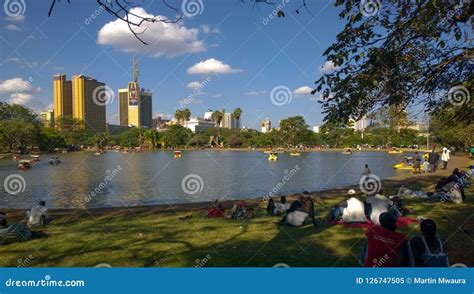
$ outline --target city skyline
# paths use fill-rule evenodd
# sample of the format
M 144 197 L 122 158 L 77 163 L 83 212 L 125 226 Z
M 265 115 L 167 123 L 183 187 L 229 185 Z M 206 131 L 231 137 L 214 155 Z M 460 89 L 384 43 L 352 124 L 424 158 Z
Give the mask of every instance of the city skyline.
M 133 77 L 133 68 L 130 63 L 132 53 L 136 54 L 141 67 L 141 83 L 151 90 L 153 97 L 153 116 L 172 118 L 174 110 L 185 104 L 193 113 L 202 113 L 209 108 L 216 109 L 242 107 L 244 111 L 242 124 L 258 130 L 261 121 L 267 117 L 274 121 L 294 115 L 304 115 L 310 125 L 320 124 L 322 117 L 319 103 L 315 101 L 319 95 L 308 95 L 313 83 L 323 72 L 333 68 L 320 54 L 334 39 L 334 35 L 344 24 L 337 19 L 338 9 L 333 8 L 330 1 L 311 4 L 308 8 L 319 17 L 314 17 L 307 12 L 299 14 L 289 13 L 284 22 L 276 18 L 267 18 L 275 8 L 261 4 L 258 11 L 250 6 L 221 3 L 205 6 L 202 13 L 191 18 L 185 17 L 180 24 L 171 25 L 154 24 L 144 36 L 150 45 L 141 45 L 128 30 L 124 31 L 122 25 L 104 11 L 99 11 L 93 3 L 57 5 L 52 16 L 48 19 L 45 1 L 30 2 L 24 14 L 17 17 L 1 16 L 1 25 L 5 28 L 5 38 L 1 39 L 5 49 L 0 54 L 2 77 L 0 81 L 0 100 L 19 103 L 31 107 L 37 112 L 51 108 L 53 93 L 49 78 L 55 74 L 64 73 L 69 76 L 80 74 L 93 77 L 103 82 L 114 90 L 114 101 L 107 105 L 107 122 L 119 125 L 118 92 Z M 273 105 L 269 94 L 276 86 L 286 86 L 292 94 L 292 101 L 282 106 Z M 158 4 L 135 9 L 141 13 L 173 15 Z M 197 86 L 209 78 L 210 82 L 196 95 L 192 95 Z M 171 40 L 155 37 L 152 33 L 158 34 L 169 33 Z M 23 91 L 12 90 L 12 85 L 23 86 Z M 329 28 L 323 24 L 330 22 L 335 24 Z M 234 25 L 244 19 L 248 19 L 239 26 Z M 286 44 L 283 52 L 278 44 Z M 234 35 L 232 39 L 223 36 Z M 290 12 L 295 7 L 287 7 Z

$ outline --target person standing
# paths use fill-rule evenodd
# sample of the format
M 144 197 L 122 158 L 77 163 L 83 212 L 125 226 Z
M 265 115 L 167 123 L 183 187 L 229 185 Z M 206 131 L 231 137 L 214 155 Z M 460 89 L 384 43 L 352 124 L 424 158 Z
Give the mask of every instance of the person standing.
M 421 173 L 421 158 L 418 152 L 419 151 L 416 151 L 413 160 L 413 172 L 416 173 Z
M 365 164 L 365 167 L 363 173 L 364 176 L 369 176 L 371 174 L 371 170 L 369 169 L 368 164 Z
M 433 147 L 432 152 L 430 152 L 428 157 L 429 169 L 430 172 L 436 172 L 437 164 L 437 163 L 439 159 L 439 155 L 436 153 L 434 148 Z
M 444 146 L 443 151 L 441 157 L 441 159 L 443 163 L 443 170 L 446 170 L 447 168 L 448 162 L 450 159 L 450 151 L 445 147 Z

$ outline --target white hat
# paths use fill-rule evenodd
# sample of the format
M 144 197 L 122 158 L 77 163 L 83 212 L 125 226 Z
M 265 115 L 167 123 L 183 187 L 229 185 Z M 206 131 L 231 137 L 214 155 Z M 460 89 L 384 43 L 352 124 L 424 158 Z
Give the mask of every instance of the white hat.
M 348 190 L 347 194 L 352 195 L 356 194 L 356 191 L 353 189 L 349 189 L 351 190 Z
M 446 147 L 443 147 L 443 151 L 448 150 Z

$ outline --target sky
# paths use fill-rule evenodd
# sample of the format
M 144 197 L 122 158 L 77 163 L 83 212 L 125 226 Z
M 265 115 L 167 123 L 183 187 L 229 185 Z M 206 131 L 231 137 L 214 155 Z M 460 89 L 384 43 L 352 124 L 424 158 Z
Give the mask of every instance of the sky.
M 307 9 L 299 8 L 301 0 L 274 0 L 283 7 L 285 17 L 274 17 L 276 7 L 262 3 L 254 6 L 250 1 L 234 0 L 168 0 L 169 4 L 182 9 L 185 15 L 179 23 L 146 23 L 146 30 L 140 36 L 148 45 L 141 44 L 129 30 L 125 23 L 99 8 L 95 0 L 71 0 L 71 5 L 64 1 L 56 4 L 51 17 L 47 15 L 52 0 L 5 0 L 0 16 L 0 101 L 23 104 L 37 111 L 52 109 L 53 74 L 64 73 L 69 79 L 76 74 L 84 74 L 105 83 L 110 88 L 106 107 L 107 122 L 118 124 L 118 89 L 126 87 L 133 77 L 132 56 L 135 52 L 140 69 L 139 84 L 153 93 L 153 115 L 170 119 L 177 108 L 189 107 L 193 116 L 202 116 L 209 109 L 224 109 L 231 113 L 237 106 L 243 110 L 242 125 L 258 129 L 262 120 L 269 117 L 275 127 L 279 120 L 291 116 L 302 115 L 310 126 L 321 125 L 323 118 L 317 95 L 309 94 L 319 76 L 335 69 L 321 54 L 332 44 L 345 23 L 338 18 L 339 9 L 333 6 L 334 1 L 308 1 Z M 134 14 L 176 19 L 176 12 L 163 5 L 163 1 L 135 0 Z M 144 24 L 137 31 L 145 29 Z

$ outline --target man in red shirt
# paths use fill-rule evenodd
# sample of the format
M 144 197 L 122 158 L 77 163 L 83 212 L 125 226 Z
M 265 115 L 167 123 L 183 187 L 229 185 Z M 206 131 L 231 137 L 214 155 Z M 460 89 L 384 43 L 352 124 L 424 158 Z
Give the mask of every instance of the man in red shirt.
M 379 216 L 380 225 L 373 225 L 366 230 L 367 241 L 361 261 L 365 267 L 393 267 L 405 265 L 406 248 L 407 240 L 405 235 L 396 231 L 397 226 L 396 225 L 397 220 L 394 216 L 386 212 Z

